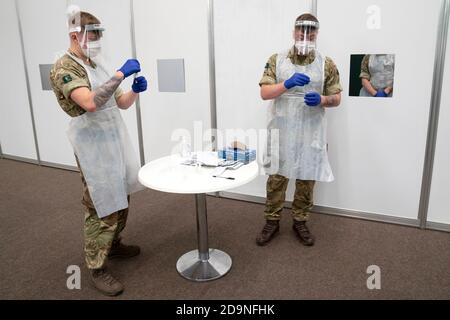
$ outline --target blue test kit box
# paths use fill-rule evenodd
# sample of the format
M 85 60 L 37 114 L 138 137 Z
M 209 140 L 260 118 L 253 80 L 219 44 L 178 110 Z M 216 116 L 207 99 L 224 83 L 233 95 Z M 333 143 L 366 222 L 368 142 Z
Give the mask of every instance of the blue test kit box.
M 222 159 L 238 161 L 247 164 L 255 160 L 256 160 L 256 150 L 245 149 L 247 150 L 228 148 L 224 148 L 226 149 L 218 150 L 218 157 Z

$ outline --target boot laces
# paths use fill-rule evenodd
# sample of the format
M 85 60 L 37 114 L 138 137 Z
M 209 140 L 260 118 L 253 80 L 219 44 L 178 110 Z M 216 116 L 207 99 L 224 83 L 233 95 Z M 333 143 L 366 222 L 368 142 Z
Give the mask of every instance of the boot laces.
M 308 239 L 310 235 L 309 230 L 306 225 L 305 223 L 295 223 L 295 227 L 303 237 L 308 237 Z
M 263 228 L 263 233 L 269 233 L 273 231 L 276 227 L 276 224 L 266 223 L 264 227 Z
M 108 272 L 105 271 L 107 270 L 103 270 L 101 271 L 99 276 L 103 281 L 109 285 L 111 285 L 117 282 L 117 280 Z

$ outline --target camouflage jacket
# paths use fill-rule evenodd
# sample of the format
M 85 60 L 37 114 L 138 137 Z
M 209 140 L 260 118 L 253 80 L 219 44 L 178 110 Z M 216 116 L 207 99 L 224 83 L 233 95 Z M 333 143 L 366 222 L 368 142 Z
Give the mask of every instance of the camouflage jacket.
M 87 72 L 84 67 L 72 58 L 69 54 L 66 54 L 56 61 L 50 72 L 50 81 L 60 107 L 71 117 L 76 117 L 86 112 L 83 108 L 76 104 L 70 97 L 73 90 L 77 88 L 84 87 L 91 89 L 91 87 Z M 116 100 L 124 93 L 119 87 L 114 94 Z M 95 68 L 95 64 L 91 65 Z
M 369 69 L 369 61 L 370 55 L 365 55 L 362 61 L 361 66 L 361 72 L 359 77 L 362 78 L 369 80 L 371 79 L 371 77 Z
M 342 87 L 340 83 L 340 79 L 339 72 L 335 64 L 330 57 L 326 57 L 325 62 L 325 67 L 324 92 L 320 94 L 327 95 L 325 96 L 336 94 L 342 91 Z M 269 59 L 267 63 L 261 80 L 259 85 L 268 85 L 277 83 L 276 74 L 276 68 L 277 54 L 273 54 Z M 288 56 L 291 60 L 293 64 L 300 65 L 306 65 L 310 64 L 314 61 L 315 57 L 314 53 L 307 55 L 309 56 L 303 57 L 296 54 L 294 47 L 289 51 Z

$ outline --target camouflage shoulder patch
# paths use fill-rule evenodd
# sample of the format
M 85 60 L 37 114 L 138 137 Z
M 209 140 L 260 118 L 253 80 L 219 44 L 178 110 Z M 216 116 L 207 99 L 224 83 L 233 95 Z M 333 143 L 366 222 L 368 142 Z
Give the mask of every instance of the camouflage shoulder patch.
M 71 78 L 70 74 L 65 74 L 67 75 L 64 75 L 62 79 L 63 79 L 63 81 L 65 84 L 71 81 L 72 81 L 72 76 Z

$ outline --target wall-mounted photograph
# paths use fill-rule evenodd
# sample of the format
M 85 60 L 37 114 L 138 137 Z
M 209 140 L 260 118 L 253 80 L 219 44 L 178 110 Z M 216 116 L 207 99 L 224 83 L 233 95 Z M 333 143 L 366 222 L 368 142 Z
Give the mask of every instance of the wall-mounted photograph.
M 349 95 L 351 96 L 370 97 L 377 97 L 381 98 L 393 96 L 394 86 L 395 54 L 355 54 L 351 56 Z

